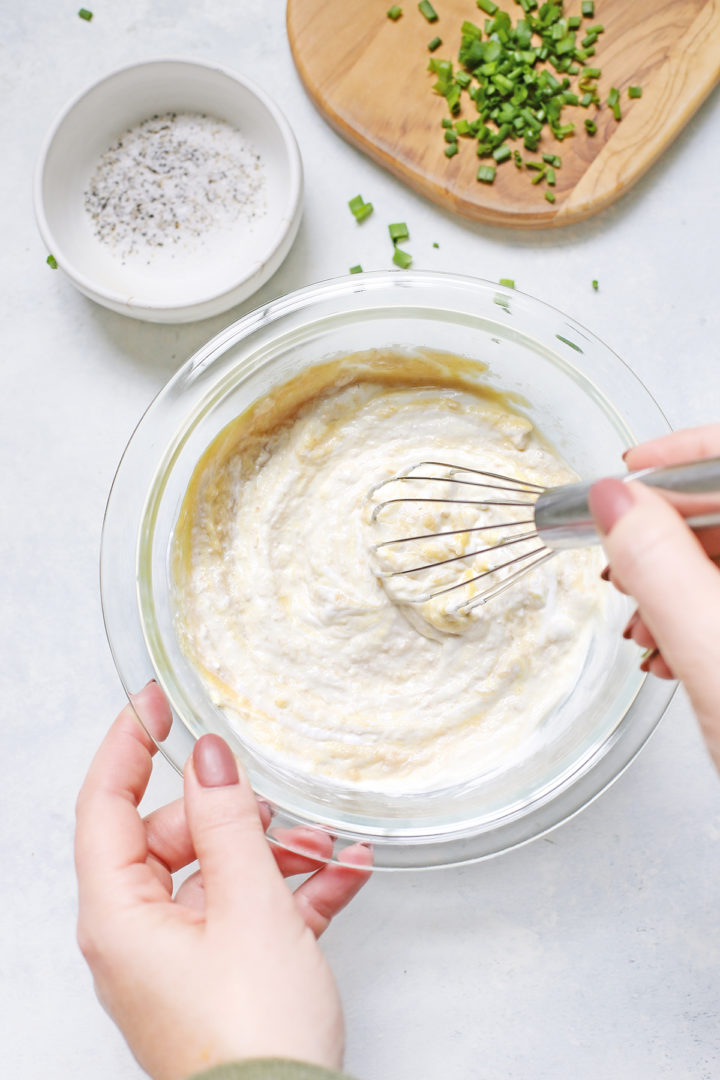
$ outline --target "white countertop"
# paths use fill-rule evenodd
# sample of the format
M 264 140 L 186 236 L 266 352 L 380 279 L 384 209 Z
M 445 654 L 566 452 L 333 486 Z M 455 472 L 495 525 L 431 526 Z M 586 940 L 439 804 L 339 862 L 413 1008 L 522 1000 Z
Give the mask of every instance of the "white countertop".
M 142 411 L 177 366 L 219 329 L 258 303 L 361 263 L 366 269 L 389 268 L 386 222 L 407 220 L 416 266 L 515 279 L 519 288 L 559 307 L 595 331 L 635 369 L 676 427 L 706 422 L 720 413 L 720 276 L 716 248 L 720 203 L 720 98 L 716 92 L 663 160 L 615 207 L 578 227 L 528 234 L 471 226 L 416 196 L 347 145 L 322 122 L 304 94 L 288 53 L 281 0 L 217 0 L 184 5 L 170 0 L 96 0 L 91 24 L 76 18 L 76 4 L 26 0 L 3 12 L 2 101 L 2 351 L 3 631 L 2 654 L 2 924 L 0 1029 L 5 1073 L 14 1080 L 130 1080 L 142 1075 L 98 1005 L 74 940 L 75 888 L 71 857 L 74 797 L 92 752 L 123 700 L 102 628 L 96 567 L 105 498 L 124 445 Z M 624 776 L 590 808 L 543 840 L 481 865 L 427 874 L 378 875 L 323 941 L 341 987 L 348 1020 L 348 1069 L 362 1080 L 556 1080 L 565 1076 L 594 1080 L 703 1080 L 720 1075 L 720 889 L 717 872 L 720 837 L 720 788 L 683 695 L 678 693 L 655 737 Z M 63 103 L 92 80 L 122 64 L 165 54 L 217 60 L 257 80 L 285 109 L 300 142 L 307 182 L 305 218 L 287 262 L 254 299 L 225 315 L 192 326 L 164 327 L 135 322 L 95 306 L 49 267 L 31 215 L 31 175 L 41 137 Z M 160 761 L 148 802 L 157 803 L 179 793 L 179 779 Z M 345 203 L 358 192 L 375 204 L 375 216 L 358 228 Z

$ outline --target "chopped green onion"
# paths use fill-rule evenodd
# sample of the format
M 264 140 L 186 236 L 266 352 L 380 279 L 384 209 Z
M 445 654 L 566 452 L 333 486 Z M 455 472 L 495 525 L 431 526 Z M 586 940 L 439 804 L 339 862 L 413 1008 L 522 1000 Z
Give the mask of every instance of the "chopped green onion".
M 429 0 L 419 0 L 418 9 L 422 15 L 426 18 L 428 22 L 435 22 L 438 20 L 438 16 L 435 10 Z
M 556 181 L 555 172 L 552 167 L 548 167 L 545 174 L 547 183 L 550 186 L 555 186 Z
M 598 291 L 599 289 L 599 284 L 597 279 L 593 279 L 592 282 L 592 287 L 594 291 Z
M 558 155 L 550 154 L 543 154 L 543 161 L 552 166 L 556 168 L 560 168 L 562 164 L 562 159 Z
M 433 52 L 442 45 L 442 40 L 438 35 L 429 42 L 427 47 L 430 52 Z
M 538 184 L 545 178 L 547 170 L 547 166 L 543 165 L 542 164 L 541 168 L 533 178 L 531 182 L 534 186 Z
M 583 349 L 573 341 L 559 334 L 556 334 L 555 337 L 559 340 L 573 349 L 578 352 L 583 353 Z M 546 196 L 553 193 L 546 193 Z
M 510 147 L 505 143 L 493 150 L 492 155 L 495 161 L 499 164 L 510 158 L 512 152 Z
M 362 265 L 358 264 L 349 268 L 349 274 L 357 274 L 363 272 Z
M 588 108 L 596 99 L 596 95 L 591 92 L 586 92 L 580 100 L 579 104 L 583 107 Z
M 439 244 L 438 242 L 433 242 L 433 248 L 438 249 L 440 245 Z
M 544 194 L 546 200 L 550 203 L 555 203 L 556 200 L 555 195 L 552 191 L 546 190 Z
M 56 259 L 53 254 L 48 254 L 46 261 L 48 266 L 54 270 L 58 268 L 58 264 Z
M 93 16 L 93 12 L 89 10 L 84 8 L 80 8 L 77 13 L 80 18 L 88 22 L 92 20 Z
M 484 183 L 490 184 L 494 183 L 496 172 L 496 168 L 492 166 L 480 166 L 477 173 L 477 180 Z
M 397 5 L 393 5 L 387 12 L 387 17 L 393 21 L 397 21 L 402 15 L 402 8 Z
M 613 113 L 616 121 L 620 121 L 622 117 L 620 106 L 619 91 L 613 87 L 610 91 L 608 97 L 608 105 Z
M 366 219 L 373 211 L 373 204 L 364 202 L 360 194 L 349 201 L 348 205 L 356 220 L 359 223 Z
M 457 142 L 452 142 L 447 145 L 444 149 L 444 153 L 446 157 L 451 158 L 459 153 L 459 146 Z
M 584 125 L 589 135 L 594 136 L 597 131 L 597 125 L 592 119 L 588 118 L 584 120 Z
M 642 97 L 642 87 L 638 86 L 630 86 L 628 89 L 628 97 L 631 99 L 637 99 Z
M 406 223 L 402 222 L 400 223 L 395 223 L 388 226 L 389 233 L 391 240 L 395 243 L 409 238 L 409 231 Z
M 449 118 L 443 118 L 441 122 L 442 127 L 446 129 L 452 128 L 452 120 Z
M 477 7 L 489 15 L 495 15 L 498 10 L 498 5 L 491 0 L 476 0 L 477 4 Z
M 444 135 L 444 139 L 446 143 L 456 143 L 458 140 L 458 135 L 456 131 L 451 129 L 446 130 Z
M 581 24 L 581 18 L 578 16 L 573 16 L 568 18 L 567 22 L 568 26 L 568 30 L 572 31 L 580 29 Z
M 589 78 L 594 79 L 600 77 L 602 73 L 600 68 L 595 67 L 585 67 L 582 71 L 583 78 Z
M 582 0 L 581 9 L 582 16 L 586 18 L 594 18 L 594 4 L 593 0 Z
M 408 269 L 412 263 L 412 256 L 406 252 L 395 246 L 393 257 L 393 263 L 403 269 Z
M 506 278 L 500 278 L 498 283 L 502 286 L 513 289 L 515 288 L 515 283 L 514 279 Z

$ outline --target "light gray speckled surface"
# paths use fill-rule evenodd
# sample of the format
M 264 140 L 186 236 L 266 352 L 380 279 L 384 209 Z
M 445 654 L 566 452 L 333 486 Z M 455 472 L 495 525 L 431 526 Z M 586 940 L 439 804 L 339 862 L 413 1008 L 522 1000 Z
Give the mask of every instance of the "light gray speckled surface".
M 609 342 L 647 384 L 676 427 L 706 421 L 720 412 L 720 276 L 715 248 L 720 207 L 720 98 L 715 94 L 662 162 L 617 207 L 569 231 L 525 235 L 470 226 L 422 201 L 343 143 L 314 113 L 295 75 L 284 36 L 282 0 L 199 0 L 188 6 L 162 0 L 96 1 L 92 24 L 79 20 L 73 3 L 25 0 L 0 14 L 2 126 L 2 418 L 0 430 L 3 475 L 2 586 L 2 917 L 0 1022 L 4 1067 L 13 1080 L 131 1080 L 141 1074 L 93 997 L 91 982 L 74 944 L 75 889 L 70 857 L 74 796 L 93 748 L 122 701 L 102 629 L 97 580 L 99 534 L 106 494 L 124 444 L 144 407 L 170 374 L 196 347 L 256 301 L 205 323 L 175 328 L 136 323 L 92 305 L 49 268 L 31 216 L 31 172 L 40 140 L 61 104 L 91 80 L 121 64 L 164 53 L 215 59 L 259 81 L 286 111 L 300 142 L 306 169 L 306 215 L 296 244 L 285 265 L 256 297 L 257 302 L 362 263 L 368 269 L 388 266 L 387 221 L 407 220 L 417 266 L 515 278 L 520 288 L 566 310 Z M 324 939 L 347 1005 L 350 1068 L 361 1080 L 482 1078 L 486 1080 L 607 1080 L 707 1080 L 720 1074 L 720 936 L 718 866 L 720 790 L 683 697 L 677 696 L 656 736 L 626 775 L 587 811 L 545 840 L 485 864 L 430 875 L 383 876 L 374 881 Z M 359 191 L 378 208 L 374 218 L 358 230 L 344 202 Z M 161 763 L 152 784 L 151 804 L 178 793 L 177 778 Z

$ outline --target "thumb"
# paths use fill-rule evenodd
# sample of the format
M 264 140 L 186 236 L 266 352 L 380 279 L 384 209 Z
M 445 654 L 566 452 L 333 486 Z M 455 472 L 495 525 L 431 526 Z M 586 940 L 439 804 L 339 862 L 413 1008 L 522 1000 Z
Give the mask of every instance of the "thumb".
M 185 768 L 185 806 L 188 825 L 202 875 L 208 918 L 242 918 L 260 905 L 266 910 L 277 898 L 287 892 L 267 843 L 254 794 L 247 777 L 224 740 L 216 734 L 205 734 L 197 742 Z
M 720 639 L 720 575 L 683 519 L 663 496 L 642 484 L 606 479 L 593 484 L 590 493 L 590 509 L 603 536 L 603 542 L 613 573 L 623 588 L 637 600 L 641 615 L 673 672 L 683 681 L 701 721 L 709 722 L 719 729 L 720 673 L 718 646 Z

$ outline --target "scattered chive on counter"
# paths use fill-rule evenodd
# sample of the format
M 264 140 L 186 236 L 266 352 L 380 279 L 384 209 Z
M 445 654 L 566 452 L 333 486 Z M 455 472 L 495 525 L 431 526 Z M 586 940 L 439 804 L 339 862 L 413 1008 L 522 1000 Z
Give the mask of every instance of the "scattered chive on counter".
M 361 195 L 358 195 L 349 200 L 348 205 L 356 220 L 359 223 L 365 220 L 373 211 L 373 204 L 369 202 L 365 203 Z
M 599 289 L 599 284 L 597 279 L 593 279 L 592 282 L 592 287 L 594 291 L 598 291 Z
M 608 105 L 613 113 L 615 120 L 619 122 L 622 118 L 620 106 L 619 91 L 614 86 L 610 91 L 608 97 Z
M 402 269 L 408 269 L 412 263 L 412 256 L 406 252 L 395 246 L 393 257 L 393 263 Z
M 499 284 L 508 288 L 515 289 L 515 283 L 514 279 L 506 278 L 499 278 Z
M 630 86 L 628 89 L 628 97 L 631 99 L 638 99 L 642 97 L 642 86 Z
M 519 140 L 525 153 L 541 153 L 544 163 L 531 183 L 554 186 L 562 158 L 540 146 L 547 134 L 559 142 L 576 134 L 576 122 L 563 122 L 562 114 L 565 107 L 601 107 L 598 84 L 602 68 L 587 65 L 605 28 L 601 23 L 584 26 L 583 19 L 595 19 L 594 3 L 582 0 L 582 15 L 565 16 L 563 0 L 514 0 L 523 11 L 516 20 L 492 0 L 476 0 L 477 7 L 486 15 L 483 26 L 464 20 L 456 68 L 452 60 L 432 56 L 427 69 L 436 77 L 431 90 L 445 98 L 450 116 L 443 119 L 445 154 L 449 159 L 459 153 L 458 137 L 474 141 L 477 157 L 491 160 L 494 164 L 478 168 L 477 181 L 492 184 L 496 177 L 496 167 L 510 160 L 521 171 L 524 165 L 522 152 L 509 144 Z M 613 89 L 607 102 L 617 121 L 623 118 Z M 597 132 L 596 120 L 588 118 L 583 126 L 590 136 Z M 461 115 L 468 100 L 475 108 L 478 116 Z M 428 46 L 434 53 L 437 39 Z
M 428 44 L 428 51 L 433 52 L 443 44 L 442 39 L 436 35 Z
M 438 15 L 429 0 L 419 0 L 418 9 L 428 22 L 433 23 L 438 21 Z
M 409 238 L 409 231 L 406 223 L 402 222 L 388 225 L 388 229 L 391 240 L 395 243 Z
M 356 265 L 349 268 L 349 274 L 358 274 L 363 272 L 363 268 L 360 264 L 356 264 Z
M 58 269 L 58 264 L 56 259 L 52 253 L 47 256 L 46 262 L 49 267 L 54 270 Z
M 433 242 L 433 248 L 438 249 L 440 246 L 438 242 Z
M 545 198 L 547 202 L 551 203 L 555 203 L 556 199 L 555 193 L 549 190 L 545 190 Z
M 93 16 L 93 12 L 89 10 L 84 8 L 80 8 L 77 13 L 80 18 L 88 22 L 92 20 Z
M 386 14 L 388 18 L 393 21 L 397 21 L 402 15 L 402 8 L 397 5 L 392 5 Z

